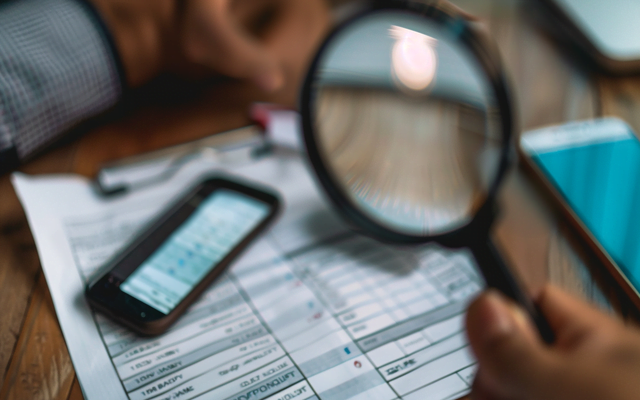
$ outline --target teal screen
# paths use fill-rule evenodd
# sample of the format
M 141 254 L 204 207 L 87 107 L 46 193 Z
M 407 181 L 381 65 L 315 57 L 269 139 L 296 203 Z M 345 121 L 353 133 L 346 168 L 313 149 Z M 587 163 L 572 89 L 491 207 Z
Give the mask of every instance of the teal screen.
M 533 158 L 564 197 L 567 202 L 597 240 L 614 260 L 638 290 L 640 279 L 640 143 L 636 138 L 592 144 L 537 154 Z
M 166 315 L 232 250 L 269 215 L 270 209 L 269 205 L 246 195 L 225 189 L 218 189 L 202 201 L 193 214 L 167 238 L 165 242 L 126 279 L 120 287 L 122 291 L 149 305 Z

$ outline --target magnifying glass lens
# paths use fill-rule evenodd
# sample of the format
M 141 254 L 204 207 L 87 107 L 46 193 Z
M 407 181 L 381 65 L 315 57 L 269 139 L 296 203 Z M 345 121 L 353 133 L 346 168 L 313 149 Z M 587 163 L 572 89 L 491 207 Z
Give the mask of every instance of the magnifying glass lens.
M 372 13 L 356 21 L 334 35 L 327 44 L 318 62 L 312 90 L 311 117 L 315 139 L 322 162 L 333 181 L 358 211 L 385 228 L 402 234 L 414 236 L 431 236 L 449 232 L 468 224 L 485 201 L 497 178 L 502 142 L 502 129 L 495 98 L 483 68 L 465 46 L 461 45 L 452 27 L 445 27 L 433 21 L 400 11 Z

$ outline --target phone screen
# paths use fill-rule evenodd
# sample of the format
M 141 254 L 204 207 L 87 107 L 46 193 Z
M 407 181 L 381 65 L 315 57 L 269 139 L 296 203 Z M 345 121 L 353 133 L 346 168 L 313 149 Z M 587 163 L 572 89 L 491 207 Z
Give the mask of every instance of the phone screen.
M 592 234 L 623 271 L 635 287 L 640 291 L 640 143 L 628 127 L 620 122 L 613 124 L 604 122 L 586 127 L 584 131 L 563 135 L 560 129 L 557 134 L 565 138 L 544 140 L 544 134 L 531 137 L 527 146 L 533 160 L 539 167 Z
M 119 287 L 122 291 L 165 314 L 170 313 L 213 268 L 270 214 L 270 205 L 241 193 L 225 189 L 218 189 L 202 200 L 195 211 L 145 260 L 138 267 Z
M 640 42 L 638 38 L 640 34 L 640 26 L 637 22 L 637 18 L 640 13 L 640 2 L 633 0 L 588 1 L 582 0 L 554 0 L 557 4 L 600 52 L 611 58 L 623 60 L 634 60 L 640 58 Z

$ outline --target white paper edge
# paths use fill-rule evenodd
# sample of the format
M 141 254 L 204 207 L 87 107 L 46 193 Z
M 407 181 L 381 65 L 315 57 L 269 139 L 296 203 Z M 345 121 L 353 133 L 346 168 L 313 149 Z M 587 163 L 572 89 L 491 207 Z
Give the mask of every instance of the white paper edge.
M 112 365 L 99 331 L 95 323 L 89 306 L 84 296 L 84 285 L 72 254 L 65 240 L 65 234 L 57 219 L 42 213 L 39 207 L 26 207 L 30 185 L 30 177 L 21 173 L 14 173 L 11 177 L 13 185 L 25 211 L 36 245 L 40 260 L 43 264 L 42 269 L 46 279 L 64 338 L 67 343 L 74 343 L 74 346 L 67 346 L 79 382 L 98 382 L 90 387 L 81 386 L 85 398 L 93 400 L 102 399 L 108 400 L 129 398 L 121 385 L 106 384 L 120 381 L 114 368 L 95 370 L 102 365 Z M 48 220 L 52 225 L 46 231 L 54 230 L 58 233 L 51 238 L 43 237 L 42 230 L 37 228 L 42 222 Z M 70 300 L 64 293 L 80 293 L 80 299 Z M 72 265 L 74 273 L 67 274 L 62 265 Z M 45 243 L 53 243 L 62 241 L 62 246 L 46 246 Z M 91 374 L 100 374 L 101 379 L 94 379 Z M 69 176 L 69 179 L 85 179 Z M 65 327 L 74 327 L 66 330 Z M 81 314 L 83 318 L 77 318 Z

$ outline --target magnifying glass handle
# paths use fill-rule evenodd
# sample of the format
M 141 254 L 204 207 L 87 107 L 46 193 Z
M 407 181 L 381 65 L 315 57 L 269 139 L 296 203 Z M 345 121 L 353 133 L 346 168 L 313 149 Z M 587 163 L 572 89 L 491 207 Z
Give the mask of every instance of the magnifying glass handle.
M 554 342 L 555 336 L 549 324 L 539 309 L 533 302 L 529 296 L 524 292 L 490 238 L 477 243 L 470 248 L 484 277 L 488 287 L 495 288 L 524 308 L 536 326 L 542 338 L 546 343 L 550 344 Z

